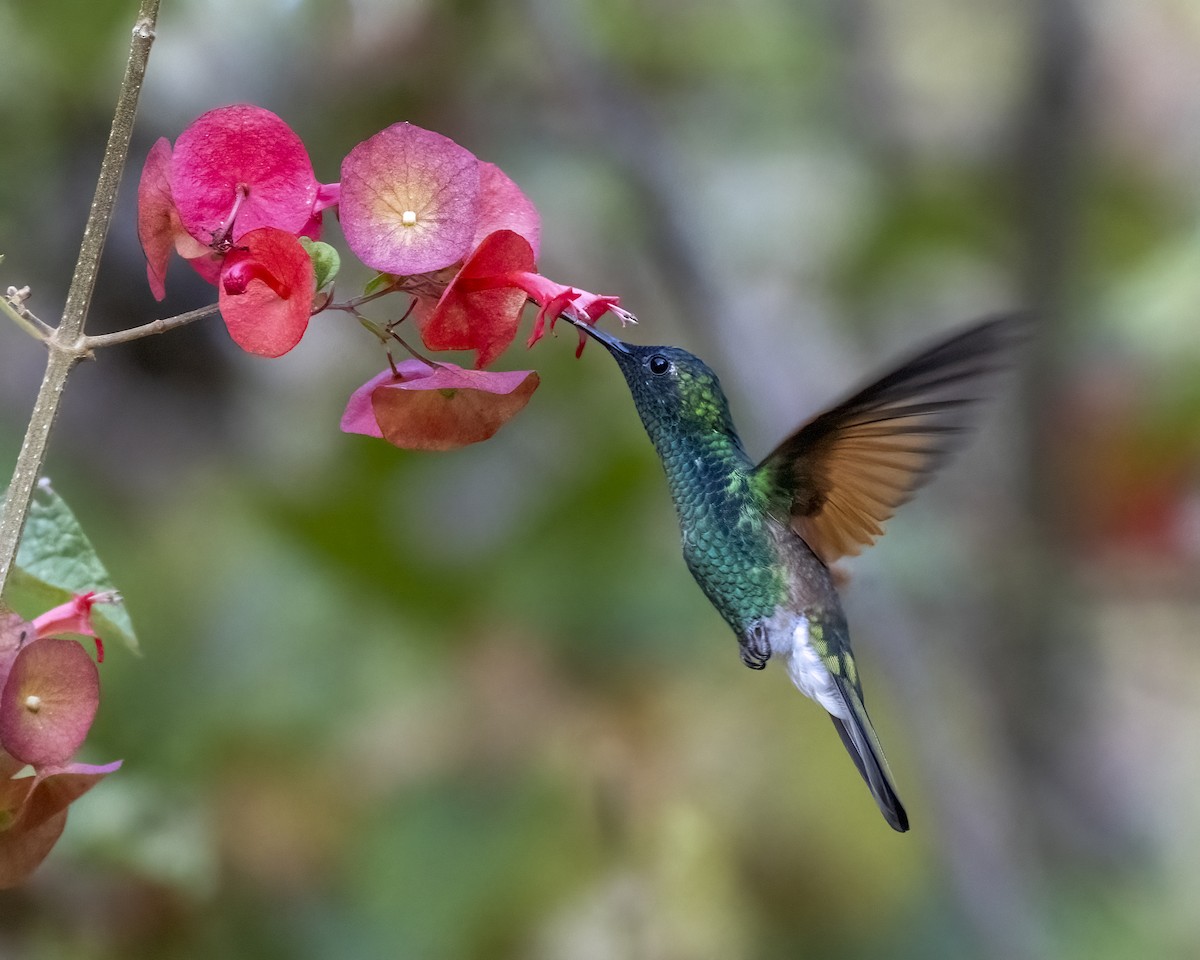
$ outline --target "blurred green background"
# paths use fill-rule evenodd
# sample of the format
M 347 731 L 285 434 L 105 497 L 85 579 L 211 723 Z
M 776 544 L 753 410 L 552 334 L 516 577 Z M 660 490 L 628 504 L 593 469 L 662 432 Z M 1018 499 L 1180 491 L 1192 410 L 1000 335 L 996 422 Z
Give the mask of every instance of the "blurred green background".
M 595 348 L 576 362 L 570 334 L 510 353 L 500 366 L 538 368 L 544 382 L 527 410 L 489 443 L 446 455 L 409 454 L 336 429 L 345 396 L 382 366 L 371 339 L 339 318 L 318 318 L 298 350 L 269 363 L 239 353 L 215 319 L 104 354 L 72 376 L 47 467 L 125 593 L 146 655 L 114 650 L 102 669 L 105 701 L 81 759 L 126 765 L 73 807 L 64 840 L 25 888 L 0 894 L 0 958 L 794 959 L 1200 956 L 1200 115 L 1200 9 L 1193 0 L 737 0 L 342 0 L 165 0 L 117 219 L 88 332 L 118 329 L 211 302 L 214 293 L 176 261 L 163 306 L 151 299 L 134 225 L 136 179 L 148 147 L 215 105 L 248 100 L 276 111 L 305 139 L 323 181 L 354 144 L 398 119 L 435 129 L 503 167 L 541 208 L 545 274 L 622 299 L 643 321 L 630 339 L 683 344 L 719 371 L 752 455 L 899 353 L 976 315 L 1021 304 L 1038 311 L 1041 334 L 968 447 L 852 567 L 845 598 L 871 708 L 914 825 L 904 837 L 887 828 L 824 716 L 774 669 L 754 674 L 684 569 L 663 477 L 613 364 Z M 134 2 L 1 1 L 0 286 L 31 284 L 41 317 L 60 312 L 123 67 Z M 10 326 L 0 327 L 0 461 L 8 471 L 41 375 L 44 351 Z

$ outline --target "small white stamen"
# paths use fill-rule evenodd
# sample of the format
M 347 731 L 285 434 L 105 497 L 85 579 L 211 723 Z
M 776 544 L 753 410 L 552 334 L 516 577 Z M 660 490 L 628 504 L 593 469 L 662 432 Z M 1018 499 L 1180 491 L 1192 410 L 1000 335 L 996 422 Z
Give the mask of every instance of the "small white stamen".
M 33 713 L 39 712 L 41 704 L 41 698 L 36 695 L 31 694 L 25 698 L 25 705 L 26 709 Z
M 415 226 L 418 218 L 416 212 L 411 210 L 406 210 L 402 213 L 401 220 L 402 224 L 407 227 Z

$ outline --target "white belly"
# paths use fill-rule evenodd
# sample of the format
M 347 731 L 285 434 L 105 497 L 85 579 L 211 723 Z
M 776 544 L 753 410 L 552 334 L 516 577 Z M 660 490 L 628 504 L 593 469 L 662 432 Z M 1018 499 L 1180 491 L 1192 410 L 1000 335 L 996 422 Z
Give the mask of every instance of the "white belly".
M 771 631 L 773 654 L 783 659 L 785 667 L 794 684 L 803 694 L 817 702 L 830 713 L 842 719 L 849 719 L 849 710 L 830 672 L 811 643 L 808 620 L 801 616 L 790 620 L 790 624 L 781 624 Z

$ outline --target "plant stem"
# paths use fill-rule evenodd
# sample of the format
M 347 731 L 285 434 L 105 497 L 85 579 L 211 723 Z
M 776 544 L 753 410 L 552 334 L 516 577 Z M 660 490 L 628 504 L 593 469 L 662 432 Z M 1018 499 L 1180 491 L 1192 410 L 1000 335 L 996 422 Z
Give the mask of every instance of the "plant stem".
M 52 334 L 53 330 L 30 312 L 23 308 L 20 299 L 3 294 L 0 298 L 0 312 L 4 313 L 20 328 L 39 341 L 45 341 Z M 9 287 L 10 292 L 15 288 Z M 0 262 L 4 257 L 0 256 Z
M 113 333 L 83 337 L 80 342 L 85 354 L 89 354 L 96 349 L 126 343 L 149 336 L 165 333 L 217 313 L 219 308 L 217 304 L 210 305 L 168 318 L 157 319 L 142 325 Z
M 132 34 L 130 51 L 95 192 L 61 322 L 48 341 L 49 355 L 46 369 L 0 515 L 0 595 L 12 567 L 37 480 L 44 464 L 49 434 L 55 420 L 67 376 L 86 351 L 82 347 L 84 325 L 131 138 L 138 100 L 155 32 L 159 0 L 142 0 Z

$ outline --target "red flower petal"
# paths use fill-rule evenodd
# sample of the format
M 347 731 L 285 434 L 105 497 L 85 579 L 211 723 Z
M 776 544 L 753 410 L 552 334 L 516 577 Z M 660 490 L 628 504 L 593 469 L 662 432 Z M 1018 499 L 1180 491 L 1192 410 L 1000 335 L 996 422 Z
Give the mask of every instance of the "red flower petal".
M 160 138 L 154 145 L 147 156 L 139 181 L 138 194 L 138 235 L 147 260 L 147 276 L 153 294 L 160 302 L 165 296 L 165 280 L 170 255 L 175 245 L 176 235 L 184 232 L 170 189 L 171 146 L 167 138 Z
M 227 236 L 235 242 L 248 232 L 267 225 L 297 235 L 311 219 L 319 187 L 302 141 L 283 120 L 269 111 L 253 105 L 239 104 L 208 111 L 191 124 L 177 139 L 171 166 L 171 189 L 183 226 L 193 236 L 208 244 Z
M 530 272 L 535 269 L 533 249 L 525 238 L 510 230 L 499 230 L 488 235 L 477 247 L 444 291 L 433 311 L 426 318 L 418 315 L 423 341 L 432 350 L 477 350 L 476 367 L 485 367 L 502 353 L 515 338 L 524 304 L 528 298 L 525 291 L 505 280 L 489 283 L 492 278 Z
M 605 313 L 611 312 L 624 324 L 637 322 L 633 314 L 621 307 L 618 296 L 599 295 L 556 283 L 539 274 L 528 272 L 515 272 L 505 276 L 493 278 L 498 282 L 507 282 L 519 287 L 540 306 L 532 333 L 527 343 L 530 347 L 544 336 L 547 324 L 552 329 L 559 316 L 566 313 L 578 322 L 593 324 Z M 580 330 L 580 340 L 576 355 L 580 356 L 588 337 Z
M 471 247 L 477 246 L 490 234 L 499 230 L 510 230 L 524 237 L 528 242 L 535 258 L 539 252 L 541 223 L 539 214 L 535 206 L 513 181 L 495 164 L 480 162 L 480 197 L 479 220 Z
M 242 237 L 237 248 L 225 258 L 219 286 L 220 311 L 232 339 L 247 352 L 266 357 L 278 357 L 292 349 L 301 339 L 308 325 L 315 288 L 315 276 L 311 260 L 296 237 L 282 230 L 271 228 L 261 228 Z
M 82 743 L 93 721 L 99 702 L 99 680 L 96 665 L 81 645 L 73 640 L 43 638 L 24 645 L 15 659 L 0 697 L 0 741 L 8 754 L 37 768 L 67 762 Z
M 384 438 L 398 448 L 426 450 L 448 450 L 487 439 L 525 406 L 539 382 L 538 374 L 531 371 L 495 372 L 463 369 L 447 363 L 434 369 L 416 360 L 399 364 L 402 380 L 389 378 L 374 389 L 371 395 L 375 417 Z
M 422 274 L 451 265 L 467 254 L 478 222 L 480 179 L 479 163 L 474 155 L 448 138 L 407 123 L 395 124 L 357 145 L 343 161 L 339 210 L 344 235 L 351 250 L 370 268 L 398 275 Z

